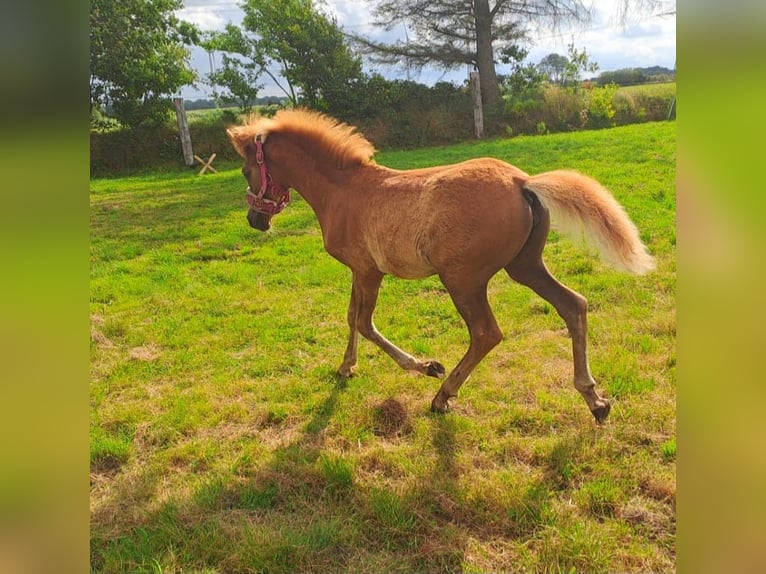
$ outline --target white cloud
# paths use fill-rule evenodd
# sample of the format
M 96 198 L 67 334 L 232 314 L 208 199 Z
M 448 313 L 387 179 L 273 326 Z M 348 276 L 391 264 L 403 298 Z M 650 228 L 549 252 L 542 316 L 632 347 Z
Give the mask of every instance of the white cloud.
M 551 52 L 566 54 L 567 46 L 573 41 L 577 50 L 585 49 L 591 61 L 598 63 L 601 71 L 632 67 L 645 67 L 657 65 L 671 68 L 675 65 L 676 49 L 675 15 L 655 16 L 650 14 L 634 15 L 632 21 L 623 26 L 616 19 L 614 11 L 614 3 L 601 0 L 596 3 L 596 14 L 589 29 L 553 35 L 541 34 L 530 52 L 529 60 L 535 63 Z
M 227 22 L 220 15 L 208 10 L 196 10 L 182 9 L 176 13 L 179 18 L 197 25 L 202 31 L 218 30 L 222 29 Z
M 228 22 L 236 24 L 240 24 L 243 17 L 243 12 L 239 6 L 238 0 L 184 0 L 184 8 L 175 13 L 180 18 L 195 24 L 204 31 L 222 30 Z

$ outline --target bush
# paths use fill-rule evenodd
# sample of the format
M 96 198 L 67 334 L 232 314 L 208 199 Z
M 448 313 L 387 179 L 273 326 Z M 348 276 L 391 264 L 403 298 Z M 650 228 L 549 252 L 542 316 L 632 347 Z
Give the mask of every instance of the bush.
M 184 161 L 178 128 L 168 124 L 157 128 L 147 128 L 125 129 L 101 133 L 92 131 L 90 135 L 90 176 L 96 177 L 134 170 L 140 170 L 155 167 L 179 167 L 184 165 Z M 224 128 L 232 124 L 220 118 L 214 122 L 189 122 L 194 154 L 207 158 L 211 153 L 217 153 L 217 159 L 237 159 L 237 155 L 227 138 Z
M 359 80 L 350 93 L 345 108 L 336 111 L 335 116 L 357 127 L 378 148 L 413 148 L 428 145 L 452 143 L 470 138 L 473 133 L 473 115 L 470 95 L 467 89 L 443 82 L 430 87 L 410 81 L 387 80 L 377 74 Z
M 671 105 L 673 95 L 659 93 L 647 92 L 642 91 L 633 95 L 638 109 L 641 110 L 644 121 L 662 121 L 667 119 L 667 115 Z
M 105 114 L 103 111 L 95 107 L 93 107 L 90 112 L 90 127 L 91 131 L 104 132 L 119 130 L 122 127 L 118 120 Z
M 504 106 L 497 110 L 484 109 L 485 136 L 554 133 L 586 129 L 595 129 L 641 122 L 666 120 L 675 94 L 675 83 L 620 88 L 614 85 L 574 89 L 542 84 L 524 76 L 523 81 L 505 82 Z M 357 127 L 379 149 L 406 149 L 471 140 L 474 136 L 472 100 L 468 88 L 443 82 L 431 87 L 409 81 L 390 81 L 378 75 L 361 77 L 349 92 L 342 108 L 331 112 L 335 117 Z M 174 117 L 163 126 L 152 128 L 121 129 L 99 113 L 91 117 L 91 176 L 100 176 L 132 170 L 183 165 L 180 140 Z M 224 129 L 240 122 L 239 114 L 231 110 L 216 110 L 189 113 L 189 121 L 194 152 L 202 158 L 216 152 L 218 160 L 237 160 L 238 156 L 228 141 Z M 280 108 L 276 105 L 259 107 L 258 114 L 271 116 Z
M 586 127 L 590 129 L 600 129 L 614 126 L 614 117 L 616 112 L 613 106 L 613 100 L 618 90 L 618 86 L 614 84 L 610 84 L 599 88 L 594 88 L 587 91 L 588 114 Z
M 532 134 L 541 134 L 541 126 L 545 126 L 545 133 L 563 132 L 584 129 L 597 129 L 650 121 L 662 121 L 667 120 L 675 94 L 675 84 L 651 84 L 626 88 L 621 88 L 613 84 L 601 87 L 585 84 L 579 89 L 567 88 L 546 84 L 535 90 L 511 90 L 506 87 L 505 102 L 506 121 L 511 125 L 505 130 L 505 135 Z
M 542 122 L 544 113 L 542 95 L 537 99 L 530 98 L 522 101 L 510 102 L 506 102 L 506 112 L 510 126 L 506 129 L 506 133 L 521 134 L 532 134 L 537 133 L 537 126 Z
M 675 95 L 675 84 L 656 84 L 632 88 L 626 88 L 618 90 L 613 99 L 613 106 L 615 110 L 615 125 L 625 125 L 650 121 L 666 121 Z
M 544 121 L 550 132 L 565 132 L 579 130 L 586 126 L 588 110 L 587 103 L 581 93 L 571 88 L 566 88 L 548 85 L 543 92 L 543 118 L 539 121 Z

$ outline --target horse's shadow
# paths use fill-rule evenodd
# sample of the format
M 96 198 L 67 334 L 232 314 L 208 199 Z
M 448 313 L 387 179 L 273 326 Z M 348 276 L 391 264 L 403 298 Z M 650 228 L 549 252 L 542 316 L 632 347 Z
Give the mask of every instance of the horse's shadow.
M 284 516 L 294 512 L 297 520 L 305 509 L 295 508 L 295 501 L 310 499 L 312 503 L 312 517 L 305 517 L 307 532 L 321 523 L 311 524 L 315 517 L 331 518 L 339 523 L 353 522 L 358 530 L 354 544 L 366 541 L 365 552 L 372 555 L 379 554 L 382 561 L 389 559 L 391 548 L 407 549 L 412 555 L 409 566 L 417 571 L 462 572 L 469 537 L 452 528 L 447 535 L 440 534 L 440 526 L 454 521 L 454 512 L 462 514 L 458 482 L 461 471 L 458 464 L 457 415 L 438 415 L 423 410 L 422 414 L 411 414 L 403 403 L 394 398 L 389 398 L 376 405 L 372 414 L 373 433 L 380 442 L 403 440 L 412 432 L 412 418 L 425 418 L 432 428 L 431 445 L 436 456 L 431 472 L 412 481 L 405 480 L 397 486 L 383 486 L 378 482 L 362 484 L 353 480 L 353 464 L 341 454 L 331 454 L 326 446 L 328 434 L 342 397 L 348 388 L 348 380 L 328 371 L 319 378 L 330 386 L 326 398 L 317 405 L 297 436 L 272 452 L 270 460 L 245 477 L 245 488 L 256 488 L 256 500 L 264 502 L 257 512 L 279 512 Z M 304 570 L 309 562 L 316 568 L 348 568 L 350 564 L 342 563 L 322 564 L 321 552 L 316 552 L 316 564 L 310 556 L 290 558 L 281 556 L 288 569 Z M 349 546 L 348 551 L 336 552 L 336 559 L 345 560 L 344 555 L 353 556 L 359 548 Z M 229 497 L 241 511 L 242 496 L 233 491 Z M 347 543 L 339 531 L 333 545 L 341 548 Z M 242 491 L 242 480 L 234 480 L 231 489 Z
M 478 492 L 466 492 L 472 470 L 461 455 L 468 433 L 459 414 L 411 413 L 401 401 L 389 397 L 375 409 L 399 422 L 376 433 L 375 441 L 410 441 L 412 422 L 431 436 L 422 450 L 424 459 L 410 475 L 397 478 L 394 482 L 354 479 L 357 462 L 329 443 L 336 436 L 330 432 L 349 382 L 328 370 L 315 377 L 327 385 L 326 395 L 311 410 L 310 416 L 297 429 L 284 421 L 267 430 L 272 435 L 281 435 L 282 444 L 272 448 L 266 459 L 252 457 L 249 464 L 237 465 L 202 482 L 185 497 L 169 500 L 142 520 L 142 528 L 152 539 L 153 556 L 160 560 L 166 544 L 180 549 L 194 541 L 175 538 L 175 531 L 194 517 L 209 517 L 215 523 L 218 516 L 247 515 L 260 534 L 256 536 L 246 533 L 247 527 L 227 526 L 233 536 L 242 537 L 251 548 L 253 568 L 284 571 L 333 571 L 353 569 L 361 549 L 372 560 L 393 564 L 392 559 L 407 560 L 406 569 L 428 572 L 462 572 L 472 538 L 483 539 L 488 531 L 483 521 L 489 511 L 503 514 L 509 510 L 495 506 L 495 501 Z M 209 550 L 206 560 L 212 565 L 218 555 Z

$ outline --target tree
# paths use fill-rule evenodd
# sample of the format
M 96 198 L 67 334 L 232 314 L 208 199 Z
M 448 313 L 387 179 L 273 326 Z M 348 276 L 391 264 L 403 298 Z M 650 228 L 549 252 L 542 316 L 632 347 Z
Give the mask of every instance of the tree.
M 258 73 L 252 63 L 224 53 L 222 57 L 222 67 L 207 75 L 208 80 L 214 89 L 214 97 L 219 98 L 225 103 L 236 103 L 242 112 L 250 113 L 258 96 L 258 92 L 262 86 L 257 84 Z M 226 88 L 226 92 L 218 93 L 218 87 Z
M 208 82 L 213 86 L 215 96 L 220 98 L 227 103 L 237 103 L 243 112 L 249 113 L 257 98 L 258 92 L 261 86 L 256 83 L 263 68 L 259 63 L 259 59 L 255 43 L 243 33 L 241 29 L 229 23 L 224 32 L 207 34 L 207 38 L 200 45 L 208 51 L 219 51 L 223 52 L 221 68 L 207 75 Z M 219 87 L 227 90 L 219 95 L 218 91 Z
M 92 0 L 90 6 L 90 109 L 111 105 L 117 117 L 124 125 L 135 126 L 164 120 L 171 106 L 168 96 L 174 93 L 182 86 L 194 82 L 195 74 L 188 66 L 189 52 L 187 47 L 198 40 L 198 31 L 193 25 L 180 20 L 173 13 L 184 6 L 181 0 Z
M 551 53 L 543 58 L 539 64 L 539 68 L 547 77 L 550 82 L 561 86 L 565 85 L 565 79 L 567 68 L 569 64 L 568 58 L 556 53 Z
M 534 63 L 524 63 L 529 51 L 519 46 L 511 46 L 501 50 L 500 61 L 510 66 L 510 73 L 502 78 L 505 97 L 505 109 L 511 121 L 521 119 L 525 122 L 535 115 L 528 112 L 537 108 L 542 98 L 542 89 L 547 77 Z M 506 126 L 506 130 L 514 131 L 512 126 Z
M 593 73 L 598 70 L 598 64 L 590 60 L 586 50 L 579 51 L 575 48 L 574 41 L 568 45 L 568 56 L 552 53 L 544 57 L 540 62 L 538 66 L 539 70 L 546 76 L 549 82 L 564 87 L 577 88 L 582 80 L 581 76 L 586 72 Z
M 602 86 L 610 84 L 614 84 L 623 86 L 636 85 L 646 83 L 650 81 L 649 75 L 643 70 L 635 68 L 624 68 L 613 71 L 602 72 L 598 77 L 596 81 L 597 85 Z
M 277 2 L 270 0 L 246 0 L 242 7 L 245 13 L 243 28 L 252 34 L 253 58 L 264 72 L 272 78 L 294 104 L 300 103 L 316 109 L 332 112 L 342 106 L 343 99 L 353 82 L 361 77 L 361 59 L 350 51 L 345 42 L 345 37 L 334 18 L 321 12 L 312 0 L 284 0 Z M 281 81 L 269 68 L 274 65 L 280 68 Z
M 495 52 L 524 40 L 530 26 L 558 27 L 568 23 L 582 23 L 590 20 L 590 11 L 581 0 L 375 0 L 374 24 L 389 30 L 403 23 L 407 26 L 411 41 L 386 44 L 355 35 L 355 39 L 377 62 L 389 64 L 404 63 L 416 67 L 434 65 L 447 69 L 456 69 L 463 65 L 472 65 L 479 71 L 481 79 L 482 100 L 485 105 L 496 106 L 502 101 L 495 65 Z
M 598 70 L 599 66 L 596 62 L 591 61 L 585 49 L 579 52 L 575 47 L 573 40 L 568 46 L 568 55 L 563 78 L 563 85 L 576 88 L 580 85 L 583 73 L 594 73 Z

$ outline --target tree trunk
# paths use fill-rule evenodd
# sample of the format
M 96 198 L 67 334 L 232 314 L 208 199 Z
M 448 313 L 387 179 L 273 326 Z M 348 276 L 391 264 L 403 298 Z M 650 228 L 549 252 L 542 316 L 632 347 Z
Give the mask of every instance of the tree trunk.
M 492 28 L 492 18 L 489 7 L 489 0 L 474 0 L 474 14 L 476 27 L 477 49 L 477 65 L 481 80 L 482 103 L 488 107 L 497 107 L 501 102 L 501 96 L 494 61 L 491 36 Z

